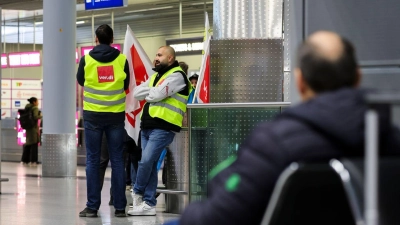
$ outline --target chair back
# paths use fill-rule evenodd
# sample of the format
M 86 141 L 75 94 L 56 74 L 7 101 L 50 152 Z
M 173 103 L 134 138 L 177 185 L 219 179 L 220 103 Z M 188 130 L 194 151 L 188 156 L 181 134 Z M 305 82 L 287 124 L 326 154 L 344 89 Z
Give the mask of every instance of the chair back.
M 319 163 L 305 164 L 293 163 L 283 172 L 279 178 L 272 195 L 261 225 L 286 225 L 305 224 L 310 225 L 314 224 L 335 225 L 339 224 L 344 225 L 356 225 L 354 217 L 341 180 L 339 176 L 329 163 Z

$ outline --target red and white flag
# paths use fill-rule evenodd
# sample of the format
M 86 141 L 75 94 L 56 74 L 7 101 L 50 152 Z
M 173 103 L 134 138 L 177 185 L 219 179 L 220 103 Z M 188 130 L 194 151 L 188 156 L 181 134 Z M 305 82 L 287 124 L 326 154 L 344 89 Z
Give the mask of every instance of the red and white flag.
M 136 38 L 128 24 L 124 42 L 123 54 L 126 55 L 128 61 L 130 73 L 130 81 L 129 88 L 126 92 L 126 106 L 125 111 L 126 115 L 125 120 L 125 128 L 129 136 L 134 139 L 137 144 L 138 142 L 138 137 L 140 129 L 140 115 L 145 101 L 139 101 L 134 98 L 133 93 L 135 88 L 143 82 L 147 80 L 154 72 L 152 69 L 152 64 L 149 58 Z
M 197 85 L 196 87 L 195 94 L 194 96 L 198 96 L 197 99 L 199 103 L 209 103 L 210 101 L 210 50 L 211 30 L 209 24 L 208 15 L 206 11 L 205 14 L 205 25 L 204 40 L 203 55 L 201 67 Z

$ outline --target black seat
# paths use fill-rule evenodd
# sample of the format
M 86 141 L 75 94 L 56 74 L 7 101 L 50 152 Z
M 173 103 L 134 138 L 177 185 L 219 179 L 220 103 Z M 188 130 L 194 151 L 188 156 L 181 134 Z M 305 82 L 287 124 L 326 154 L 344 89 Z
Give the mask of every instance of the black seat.
M 262 225 L 288 225 L 305 224 L 310 225 L 314 224 L 323 225 L 335 225 L 339 224 L 344 225 L 352 225 L 356 224 L 341 179 L 329 163 L 309 164 L 302 164 L 292 163 L 281 175 L 274 190 L 262 223 Z
M 378 191 L 379 213 L 379 225 L 385 225 L 400 224 L 400 157 L 381 157 L 379 160 L 379 184 Z M 364 159 L 343 159 L 341 161 L 350 175 L 352 184 L 356 191 L 357 198 L 360 198 L 360 202 L 361 208 L 363 208 L 364 180 Z

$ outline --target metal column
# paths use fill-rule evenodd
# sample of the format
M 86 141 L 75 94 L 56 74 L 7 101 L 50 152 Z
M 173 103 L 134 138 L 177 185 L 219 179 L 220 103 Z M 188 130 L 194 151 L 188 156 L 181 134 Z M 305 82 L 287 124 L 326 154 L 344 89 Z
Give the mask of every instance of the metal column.
M 43 130 L 42 141 L 43 145 L 42 152 L 42 177 L 76 177 L 77 158 L 76 137 L 75 130 L 76 88 L 75 73 L 76 23 L 76 1 L 54 0 L 43 0 L 43 24 L 44 28 L 43 35 L 43 114 Z
M 0 144 L 0 195 L 1 193 L 1 158 L 2 146 L 0 142 Z M 2 122 L 1 119 L 1 115 L 0 118 L 0 140 L 2 136 L 1 135 L 1 131 L 2 125 L 1 127 Z M 1 83 L 2 75 L 2 71 L 0 68 L 0 81 Z M 1 24 L 0 26 L 0 38 L 1 36 Z M 1 45 L 0 46 L 0 53 L 2 52 Z M 0 19 L 1 17 L 1 7 L 0 9 Z M 0 94 L 1 92 L 1 84 L 0 86 Z M 0 116 L 1 114 L 1 107 L 0 109 Z M 1 44 L 1 39 L 0 42 Z

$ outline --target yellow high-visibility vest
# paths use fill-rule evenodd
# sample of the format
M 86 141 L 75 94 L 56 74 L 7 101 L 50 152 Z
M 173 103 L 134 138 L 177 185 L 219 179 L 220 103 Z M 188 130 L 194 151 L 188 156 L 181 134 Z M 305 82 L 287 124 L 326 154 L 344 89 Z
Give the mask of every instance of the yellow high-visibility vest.
M 177 126 L 182 127 L 182 123 L 184 115 L 186 111 L 186 106 L 189 95 L 185 96 L 178 93 L 166 98 L 159 102 L 151 103 L 145 103 L 149 105 L 149 115 L 154 118 L 159 118 Z M 174 73 L 183 70 L 179 66 L 171 69 L 164 74 L 160 79 L 155 86 L 159 86 L 168 76 Z M 157 74 L 157 72 L 150 77 L 149 87 L 153 87 L 153 84 Z M 189 94 L 192 89 L 191 85 L 187 85 L 189 86 Z
M 124 89 L 124 81 L 127 75 L 124 71 L 124 68 L 126 60 L 126 55 L 120 54 L 114 61 L 106 63 L 99 62 L 94 59 L 88 54 L 83 57 L 85 57 L 85 65 L 84 70 L 85 74 L 83 106 L 84 110 L 98 112 L 112 112 L 116 113 L 125 111 L 125 99 L 126 95 Z

